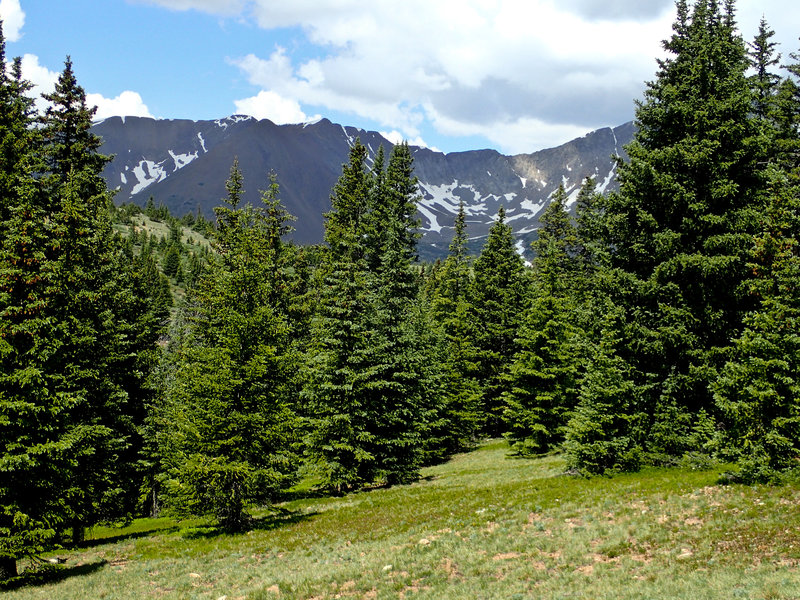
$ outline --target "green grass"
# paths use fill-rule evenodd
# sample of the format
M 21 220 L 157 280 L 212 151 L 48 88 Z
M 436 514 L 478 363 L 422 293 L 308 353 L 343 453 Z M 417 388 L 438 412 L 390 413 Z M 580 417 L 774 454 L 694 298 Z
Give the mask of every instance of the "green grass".
M 284 503 L 274 512 L 260 514 L 254 530 L 242 535 L 221 535 L 205 521 L 141 520 L 123 529 L 97 528 L 86 548 L 58 553 L 68 562 L 50 575 L 51 582 L 6 591 L 4 598 L 91 599 L 180 598 L 271 600 L 278 598 L 332 599 L 337 598 L 486 598 L 599 599 L 660 598 L 701 600 L 723 598 L 800 599 L 800 487 L 717 486 L 719 470 L 649 469 L 640 473 L 587 480 L 562 475 L 563 459 L 556 455 L 534 460 L 508 459 L 504 442 L 491 442 L 476 451 L 423 471 L 423 480 L 412 485 L 371 491 L 338 498 L 308 498 Z

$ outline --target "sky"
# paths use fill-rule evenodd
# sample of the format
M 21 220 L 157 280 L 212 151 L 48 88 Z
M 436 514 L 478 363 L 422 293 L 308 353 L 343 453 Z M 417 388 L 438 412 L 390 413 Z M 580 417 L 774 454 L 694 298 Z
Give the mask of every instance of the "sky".
M 89 102 L 98 107 L 97 119 L 118 115 L 200 120 L 244 113 L 280 124 L 304 122 L 324 117 L 341 124 L 379 131 L 392 141 L 404 140 L 445 152 L 492 148 L 507 154 L 527 153 L 558 145 L 602 127 L 617 126 L 634 118 L 634 100 L 641 98 L 647 80 L 652 81 L 675 15 L 673 0 L 0 0 L 7 58 L 22 56 L 24 77 L 37 85 L 36 92 L 50 91 L 68 55 Z M 763 15 L 771 26 L 784 58 L 800 49 L 800 7 L 795 0 L 737 0 L 739 30 L 746 41 L 753 38 Z

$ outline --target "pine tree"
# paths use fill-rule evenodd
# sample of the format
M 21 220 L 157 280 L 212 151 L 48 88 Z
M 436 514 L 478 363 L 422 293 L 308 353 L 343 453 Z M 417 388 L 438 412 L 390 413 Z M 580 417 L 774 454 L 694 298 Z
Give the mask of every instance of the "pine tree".
M 546 452 L 563 440 L 566 423 L 577 401 L 577 386 L 580 370 L 580 353 L 581 331 L 575 317 L 578 310 L 578 302 L 575 296 L 579 271 L 577 260 L 577 236 L 566 207 L 567 194 L 561 185 L 556 192 L 540 220 L 539 236 L 533 247 L 536 256 L 533 263 L 533 299 L 526 311 L 515 342 L 518 348 L 505 379 L 509 388 L 504 397 L 506 404 L 503 415 L 512 452 L 524 455 Z
M 490 229 L 488 239 L 474 265 L 474 280 L 472 302 L 472 311 L 477 330 L 475 342 L 478 352 L 478 379 L 482 388 L 483 433 L 498 435 L 502 429 L 503 394 L 507 389 L 504 373 L 517 349 L 515 341 L 527 300 L 526 279 L 523 260 L 515 250 L 511 227 L 505 223 L 505 211 L 501 206 L 497 219 Z
M 428 292 L 431 316 L 442 330 L 442 344 L 441 358 L 443 386 L 443 403 L 438 424 L 429 435 L 429 453 L 432 458 L 442 458 L 470 447 L 477 435 L 481 422 L 480 405 L 481 391 L 477 378 L 477 351 L 474 341 L 476 335 L 471 306 L 472 279 L 470 266 L 471 260 L 466 247 L 467 235 L 464 205 L 461 201 L 454 225 L 454 237 L 450 244 L 448 256 L 444 263 L 430 275 L 432 290 Z
M 297 466 L 293 448 L 298 422 L 292 408 L 298 358 L 291 348 L 287 318 L 275 301 L 282 285 L 275 268 L 281 261 L 282 246 L 276 242 L 286 230 L 287 213 L 280 209 L 272 187 L 263 196 L 264 207 L 240 206 L 241 174 L 235 161 L 227 187 L 229 192 L 226 204 L 216 209 L 218 225 L 215 241 L 221 263 L 203 273 L 193 293 L 186 340 L 180 351 L 174 384 L 154 423 L 164 423 L 169 430 L 156 434 L 162 462 L 166 472 L 165 500 L 192 512 L 211 511 L 225 529 L 239 531 L 248 524 L 247 508 L 251 503 L 269 501 L 292 480 Z
M 717 405 L 724 416 L 727 447 L 740 466 L 740 477 L 747 482 L 768 482 L 780 477 L 782 472 L 795 467 L 800 456 L 800 378 L 800 303 L 797 296 L 797 285 L 800 280 L 800 248 L 798 244 L 800 195 L 797 187 L 788 186 L 784 176 L 773 171 L 772 202 L 767 213 L 763 232 L 755 238 L 750 264 L 755 276 L 749 284 L 750 293 L 759 299 L 759 306 L 745 317 L 745 330 L 734 342 L 733 355 L 713 385 Z
M 611 266 L 617 269 L 615 299 L 629 308 L 633 326 L 626 329 L 621 358 L 630 363 L 640 396 L 648 449 L 654 457 L 668 458 L 689 450 L 693 420 L 714 409 L 709 386 L 721 364 L 728 341 L 740 332 L 742 316 L 753 302 L 740 292 L 747 277 L 746 257 L 762 203 L 763 179 L 759 165 L 764 155 L 753 113 L 753 97 L 745 74 L 748 64 L 743 42 L 736 32 L 732 1 L 721 8 L 716 0 L 698 0 L 690 12 L 685 1 L 680 1 L 673 35 L 664 45 L 670 56 L 660 61 L 656 81 L 650 82 L 636 113 L 637 134 L 627 149 L 630 160 L 619 167 L 620 192 L 606 200 L 607 245 L 613 249 Z

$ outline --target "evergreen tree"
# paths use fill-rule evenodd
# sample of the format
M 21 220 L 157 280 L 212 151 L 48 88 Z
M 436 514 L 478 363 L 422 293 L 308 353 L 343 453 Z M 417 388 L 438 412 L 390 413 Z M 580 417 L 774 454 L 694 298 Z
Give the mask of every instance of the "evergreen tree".
M 632 367 L 646 432 L 641 438 L 654 458 L 666 459 L 689 450 L 693 422 L 714 408 L 708 384 L 714 380 L 729 340 L 740 332 L 742 316 L 753 304 L 742 292 L 742 284 L 748 277 L 746 258 L 762 202 L 763 184 L 759 163 L 765 156 L 753 114 L 753 96 L 745 74 L 748 64 L 743 42 L 737 34 L 732 1 L 721 8 L 716 0 L 698 0 L 690 12 L 685 1 L 680 1 L 673 35 L 664 45 L 670 56 L 660 61 L 656 80 L 648 84 L 644 100 L 636 108 L 637 133 L 627 149 L 630 161 L 619 166 L 620 193 L 610 196 L 606 204 L 607 244 L 613 250 L 611 266 L 617 268 L 615 299 L 629 307 L 632 326 L 626 328 L 621 358 Z
M 179 246 L 173 242 L 169 246 L 164 256 L 162 264 L 162 269 L 165 275 L 176 278 L 181 268 L 181 259 Z
M 637 435 L 641 430 L 638 407 L 640 392 L 634 381 L 632 369 L 622 357 L 621 351 L 624 311 L 617 307 L 607 306 L 608 310 L 602 324 L 599 341 L 593 348 L 586 374 L 581 383 L 578 404 L 567 426 L 564 447 L 567 453 L 568 467 L 583 473 L 595 475 L 609 472 L 635 470 L 640 467 L 642 459 L 642 441 Z
M 504 373 L 517 349 L 515 341 L 527 300 L 526 277 L 522 259 L 515 250 L 511 227 L 505 223 L 505 211 L 501 206 L 497 219 L 490 229 L 488 239 L 474 265 L 474 279 L 472 303 L 473 318 L 477 329 L 475 343 L 477 348 L 478 376 L 482 389 L 483 432 L 492 435 L 500 435 L 502 428 L 503 394 L 507 389 Z
M 160 435 L 160 453 L 168 478 L 164 483 L 168 501 L 192 512 L 211 511 L 226 530 L 241 530 L 247 525 L 247 505 L 270 500 L 293 479 L 297 463 L 293 448 L 297 422 L 293 409 L 298 358 L 291 348 L 287 318 L 274 301 L 281 285 L 275 267 L 281 260 L 282 245 L 274 243 L 286 229 L 287 213 L 280 209 L 274 217 L 271 211 L 278 203 L 273 187 L 263 195 L 264 207 L 240 206 L 241 174 L 235 161 L 227 185 L 229 195 L 224 206 L 216 208 L 218 225 L 215 241 L 221 263 L 204 273 L 193 292 L 189 326 L 179 358 L 175 380 L 165 404 L 160 409 L 162 422 L 175 418 Z
M 464 205 L 461 201 L 454 225 L 454 237 L 450 244 L 448 256 L 444 263 L 429 276 L 433 290 L 428 292 L 431 313 L 434 321 L 440 326 L 443 336 L 441 358 L 443 386 L 442 394 L 443 400 L 438 425 L 430 434 L 431 458 L 441 458 L 468 448 L 476 438 L 481 422 L 480 405 L 481 391 L 477 378 L 477 350 L 474 343 L 476 334 L 474 326 L 471 303 L 472 278 L 470 265 L 471 260 L 466 247 L 467 236 Z
M 304 391 L 312 411 L 308 448 L 311 458 L 319 464 L 325 488 L 343 492 L 380 479 L 390 484 L 415 479 L 421 460 L 421 427 L 429 410 L 424 399 L 423 374 L 426 350 L 419 337 L 420 327 L 414 325 L 416 280 L 410 264 L 416 245 L 415 214 L 410 211 L 417 188 L 409 169 L 407 147 L 397 146 L 390 157 L 388 172 L 383 171 L 380 151 L 370 174 L 365 167 L 366 149 L 357 140 L 331 196 L 332 210 L 326 216 L 326 240 L 330 246 L 327 263 L 323 266 L 325 281 L 314 326 L 307 386 Z
M 577 382 L 580 371 L 580 351 L 581 333 L 575 317 L 578 309 L 574 288 L 578 274 L 576 233 L 566 208 L 567 194 L 561 185 L 556 192 L 540 220 L 539 236 L 533 247 L 536 256 L 533 263 L 533 300 L 525 312 L 525 317 L 515 342 L 518 348 L 506 378 L 509 388 L 505 395 L 506 406 L 503 415 L 512 452 L 524 455 L 545 452 L 563 440 L 564 428 L 577 400 Z
M 797 401 L 800 396 L 800 303 L 796 292 L 800 274 L 800 248 L 798 244 L 800 195 L 797 188 L 788 186 L 784 177 L 774 172 L 773 201 L 766 216 L 764 230 L 755 238 L 751 266 L 755 275 L 749 285 L 750 293 L 759 299 L 759 306 L 746 316 L 744 330 L 734 343 L 733 355 L 713 387 L 717 404 L 725 419 L 727 448 L 740 465 L 740 477 L 747 482 L 767 482 L 780 477 L 781 472 L 796 467 L 800 452 L 800 407 Z
M 24 96 L 31 86 L 20 78 L 19 61 L 15 61 L 10 77 L 6 70 L 5 47 L 0 21 L 0 185 L 0 337 L 0 470 L 4 474 L 0 481 L 0 582 L 17 575 L 16 559 L 43 551 L 52 543 L 64 512 L 59 486 L 65 461 L 63 423 L 72 399 L 57 392 L 51 382 L 51 374 L 42 372 L 44 357 L 58 350 L 51 342 L 55 325 L 46 310 L 50 275 L 45 262 L 45 252 L 49 239 L 45 226 L 46 216 L 31 173 L 35 170 L 33 115 L 32 102 Z
M 770 29 L 764 17 L 761 18 L 757 35 L 751 44 L 748 53 L 750 65 L 754 72 L 749 78 L 754 94 L 754 109 L 756 117 L 765 121 L 771 120 L 774 116 L 774 101 L 780 77 L 770 69 L 780 63 L 780 55 L 775 52 L 777 43 L 770 40 L 774 35 L 774 31 Z
M 9 212 L 0 241 L 0 333 L 3 368 L 0 383 L 0 405 L 7 418 L 0 418 L 4 482 L 2 490 L 2 524 L 9 545 L 1 551 L 6 574 L 13 574 L 13 561 L 24 553 L 37 553 L 70 528 L 75 542 L 81 540 L 87 524 L 127 516 L 134 508 L 138 490 L 139 426 L 142 422 L 149 353 L 155 340 L 153 330 L 137 317 L 145 304 L 133 284 L 119 236 L 112 232 L 108 194 L 99 173 L 106 159 L 96 154 L 99 142 L 88 130 L 92 114 L 68 64 L 50 98 L 51 106 L 37 128 L 31 126 L 32 103 L 12 91 L 28 89 L 15 67 L 12 80 L 2 79 L 0 96 L 13 100 L 17 116 L 20 122 L 1 131 L 4 143 L 11 143 L 6 158 L 15 157 L 10 148 L 27 149 L 13 170 L 4 172 L 3 181 L 14 184 L 4 191 L 3 206 Z M 25 138 L 12 142 L 17 132 L 24 132 Z

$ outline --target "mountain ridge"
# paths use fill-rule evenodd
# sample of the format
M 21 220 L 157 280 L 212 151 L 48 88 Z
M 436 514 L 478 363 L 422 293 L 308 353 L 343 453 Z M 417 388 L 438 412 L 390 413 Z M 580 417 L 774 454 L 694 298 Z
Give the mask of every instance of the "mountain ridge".
M 297 217 L 292 238 L 299 243 L 321 243 L 325 212 L 330 211 L 330 194 L 356 137 L 369 149 L 370 161 L 381 144 L 388 150 L 394 145 L 379 133 L 337 124 L 325 119 L 303 124 L 281 125 L 239 114 L 211 121 L 159 120 L 142 117 L 112 117 L 94 124 L 93 131 L 104 140 L 99 151 L 115 156 L 103 172 L 109 188 L 117 191 L 115 202 L 132 202 L 143 206 L 149 197 L 167 206 L 174 215 L 198 211 L 210 217 L 225 195 L 224 185 L 235 156 L 244 176 L 244 202 L 258 203 L 270 171 L 275 172 L 280 188 L 280 196 L 288 211 Z M 480 238 L 486 235 L 501 204 L 522 250 L 536 233 L 539 218 L 559 184 L 564 184 L 572 205 L 585 176 L 595 176 L 600 192 L 616 189 L 614 154 L 624 155 L 623 146 L 633 138 L 633 122 L 614 127 L 601 128 L 559 146 L 525 154 L 507 156 L 490 149 L 444 153 L 412 146 L 420 192 L 418 211 L 421 222 L 421 255 L 433 257 L 446 253 L 459 203 L 464 200 L 469 238 Z

